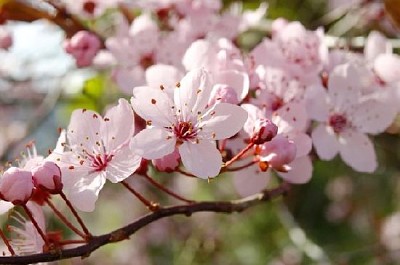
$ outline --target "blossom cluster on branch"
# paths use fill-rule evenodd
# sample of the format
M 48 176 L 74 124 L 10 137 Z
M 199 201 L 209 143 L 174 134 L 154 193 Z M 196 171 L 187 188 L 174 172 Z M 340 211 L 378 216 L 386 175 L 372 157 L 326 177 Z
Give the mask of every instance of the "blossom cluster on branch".
M 81 1 L 48 2 L 56 12 L 68 14 L 68 19 L 77 23 L 83 19 L 94 20 L 111 8 L 116 8 L 119 15 L 115 17 L 115 31 L 105 36 L 88 28 L 76 32 L 64 42 L 65 51 L 75 59 L 77 67 L 91 67 L 107 71 L 124 96 L 103 115 L 88 109 L 78 109 L 73 112 L 68 127 L 62 130 L 57 145 L 47 157 L 37 156 L 34 145 L 29 145 L 29 153 L 18 163 L 5 168 L 0 179 L 0 197 L 5 204 L 5 210 L 19 205 L 26 213 L 17 215 L 20 227 L 10 227 L 11 231 L 19 235 L 18 239 L 2 237 L 11 255 L 57 252 L 70 244 L 86 244 L 94 238 L 76 211 L 93 212 L 106 180 L 112 183 L 121 183 L 151 211 L 160 211 L 161 205 L 147 199 L 125 180 L 141 175 L 160 190 L 189 205 L 194 202 L 157 183 L 149 174 L 149 167 L 160 172 L 179 173 L 181 177 L 195 177 L 208 180 L 215 178 L 231 177 L 238 193 L 242 196 L 254 194 L 266 188 L 274 171 L 286 183 L 299 184 L 309 182 L 312 176 L 313 159 L 330 160 L 337 155 L 355 171 L 371 173 L 377 169 L 378 163 L 371 136 L 383 133 L 392 125 L 399 111 L 400 89 L 400 57 L 392 52 L 390 44 L 382 34 L 373 31 L 369 36 L 363 54 L 341 49 L 329 49 L 325 42 L 323 29 L 308 30 L 301 23 L 278 19 L 272 22 L 272 33 L 247 53 L 238 44 L 239 35 L 260 23 L 267 10 L 265 3 L 254 11 L 243 11 L 237 7 L 221 11 L 222 6 L 219 1 L 184 0 L 156 1 L 139 1 L 131 6 L 115 1 Z M 47 231 L 42 208 L 45 204 L 51 207 L 55 214 L 81 239 L 68 241 L 60 234 Z M 61 196 L 75 217 L 79 227 L 71 223 L 51 202 L 54 196 Z M 12 45 L 12 38 L 0 27 L 0 47 L 6 49 Z M 135 17 L 128 11 L 140 7 L 141 14 Z

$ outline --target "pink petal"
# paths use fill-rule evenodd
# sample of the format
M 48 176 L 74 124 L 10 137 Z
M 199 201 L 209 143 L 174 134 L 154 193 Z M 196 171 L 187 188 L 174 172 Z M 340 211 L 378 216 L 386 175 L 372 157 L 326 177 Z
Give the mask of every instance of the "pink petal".
M 355 170 L 361 172 L 366 172 L 371 173 L 375 171 L 377 167 L 377 160 L 373 144 L 369 138 L 364 134 L 354 131 L 349 131 L 342 134 L 340 138 L 340 153 L 343 160 Z
M 106 178 L 112 182 L 115 183 L 122 181 L 128 177 L 135 172 L 140 165 L 142 158 L 138 155 L 132 152 L 128 146 L 125 146 L 115 153 L 115 154 L 110 162 L 108 163 L 106 171 Z
M 238 194 L 243 197 L 249 196 L 253 194 L 257 193 L 265 189 L 271 178 L 271 175 L 269 171 L 265 172 L 261 172 L 257 164 L 253 166 L 249 167 L 234 173 L 232 178 L 234 187 Z
M 312 148 L 312 141 L 309 135 L 305 133 L 296 131 L 294 132 L 293 132 L 288 135 L 289 139 L 293 141 L 295 143 L 296 147 L 296 157 L 300 157 L 305 156 L 309 154 Z
M 339 151 L 339 144 L 337 139 L 336 136 L 333 131 L 329 129 L 330 128 L 323 124 L 319 124 L 313 131 L 311 136 L 312 136 L 313 143 L 317 153 L 320 158 L 324 160 L 331 160 Z
M 254 131 L 255 122 L 259 119 L 261 118 L 265 118 L 261 110 L 254 105 L 250 104 L 242 104 L 241 107 L 247 111 L 248 115 L 248 117 L 243 127 L 244 131 L 251 137 L 253 135 Z
M 170 135 L 172 134 L 163 129 L 155 128 L 148 128 L 141 131 L 133 137 L 130 146 L 132 152 L 137 154 L 142 157 L 148 159 L 157 159 L 162 157 L 173 152 L 175 147 L 176 142 L 176 138 Z
M 102 121 L 102 117 L 97 113 L 93 111 L 89 110 L 82 109 L 78 109 L 72 113 L 70 123 L 67 130 L 67 138 L 71 147 L 75 146 L 80 149 L 93 150 L 100 151 L 100 147 L 95 142 L 101 142 L 100 130 L 100 126 Z
M 291 169 L 288 173 L 278 172 L 279 175 L 288 182 L 290 183 L 297 184 L 301 184 L 306 183 L 310 180 L 312 176 L 313 166 L 311 160 L 309 156 L 304 156 L 296 158 L 292 163 L 288 164 L 291 168 Z
M 135 112 L 141 117 L 149 124 L 161 127 L 169 127 L 175 123 L 173 104 L 167 93 L 163 92 L 160 88 L 158 89 L 142 86 L 144 87 L 135 87 L 133 90 L 133 96 L 131 99 L 131 103 Z
M 301 103 L 298 103 L 290 102 L 283 107 L 277 110 L 274 115 L 285 121 L 293 128 L 294 128 L 299 131 L 304 131 L 307 129 L 308 125 L 308 118 L 305 106 Z M 275 123 L 280 127 L 273 117 L 272 120 Z
M 334 106 L 341 111 L 345 111 L 352 108 L 359 101 L 361 81 L 359 77 L 359 74 L 354 66 L 350 64 L 338 65 L 331 74 L 328 81 L 328 92 Z
M 215 58 L 217 52 L 209 41 L 201 39 L 193 42 L 187 50 L 183 57 L 182 62 L 186 70 L 190 71 L 198 68 L 203 67 L 209 68 L 209 66 L 214 64 Z
M 242 108 L 236 105 L 225 103 L 219 103 L 205 116 L 203 120 L 199 125 L 202 129 L 199 133 L 199 137 L 202 137 L 204 139 L 210 139 L 214 140 L 225 139 L 230 137 L 234 135 L 242 129 L 245 122 L 246 122 L 248 115 L 246 111 Z
M 107 111 L 105 115 L 102 123 L 100 129 L 100 133 L 106 148 L 108 152 L 109 152 L 128 142 L 133 135 L 134 131 L 134 117 L 132 108 L 128 101 L 124 99 L 120 99 L 117 106 L 113 107 Z
M 188 121 L 190 116 L 194 116 L 201 115 L 197 112 L 202 112 L 205 108 L 208 102 L 210 95 L 212 87 L 210 79 L 209 73 L 203 69 L 190 70 L 180 82 L 180 86 L 175 88 L 174 95 L 174 101 L 175 105 L 178 109 L 176 111 L 180 110 L 184 121 Z
M 396 117 L 399 103 L 388 98 L 386 101 L 381 101 L 377 99 L 372 98 L 359 104 L 351 115 L 353 124 L 360 132 L 373 134 L 377 134 L 381 133 L 387 129 L 392 123 Z M 377 92 L 381 95 L 385 92 Z M 388 97 L 392 93 L 387 93 Z
M 396 82 L 400 81 L 400 58 L 398 55 L 392 54 L 382 54 L 378 56 L 377 57 L 374 62 L 374 69 L 377 75 L 385 82 Z
M 306 90 L 305 97 L 305 104 L 309 118 L 317 121 L 322 122 L 327 121 L 329 116 L 329 110 L 330 106 L 328 102 L 328 95 L 326 91 L 322 86 L 318 85 L 313 85 L 315 86 L 311 86 Z
M 218 175 L 220 171 L 222 164 L 222 158 L 220 152 L 216 149 L 215 143 L 208 141 L 200 141 L 199 143 L 195 143 L 185 142 L 179 146 L 179 151 L 181 158 L 183 164 L 188 171 L 198 177 L 203 179 L 212 178 Z

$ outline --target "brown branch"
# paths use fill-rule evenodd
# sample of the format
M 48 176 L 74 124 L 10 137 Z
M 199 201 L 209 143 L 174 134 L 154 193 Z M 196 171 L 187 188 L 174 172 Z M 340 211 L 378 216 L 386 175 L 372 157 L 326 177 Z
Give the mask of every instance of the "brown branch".
M 65 259 L 75 257 L 87 257 L 97 249 L 104 245 L 117 242 L 128 239 L 132 235 L 142 228 L 145 227 L 151 223 L 163 218 L 176 215 L 184 215 L 188 217 L 197 212 L 205 212 L 228 213 L 241 212 L 260 203 L 271 200 L 287 193 L 291 187 L 288 183 L 283 183 L 276 188 L 270 190 L 266 190 L 262 192 L 239 200 L 229 201 L 215 201 L 199 202 L 190 204 L 180 205 L 162 208 L 154 212 L 149 213 L 137 219 L 137 220 L 126 226 L 100 236 L 93 236 L 87 244 L 74 248 L 45 253 L 22 256 L 18 256 L 0 257 L 0 264 L 20 264 L 46 262 Z

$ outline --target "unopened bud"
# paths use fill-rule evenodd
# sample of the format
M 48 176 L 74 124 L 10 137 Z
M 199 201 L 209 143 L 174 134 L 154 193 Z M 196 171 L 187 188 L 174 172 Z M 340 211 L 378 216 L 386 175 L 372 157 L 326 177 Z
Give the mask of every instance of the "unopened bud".
M 263 144 L 270 141 L 276 136 L 278 131 L 278 127 L 271 121 L 268 119 L 257 119 L 254 124 L 254 134 L 251 140 L 253 143 L 258 145 Z
M 60 168 L 53 162 L 49 161 L 45 161 L 44 163 L 36 167 L 32 170 L 33 180 L 34 185 L 38 188 L 45 190 L 52 194 L 56 194 L 60 193 L 63 187 L 61 172 Z
M 95 56 L 101 47 L 101 42 L 97 36 L 87 31 L 79 31 L 70 39 L 65 42 L 64 47 L 67 53 L 71 54 L 75 59 L 78 67 L 83 67 L 90 66 Z
M 4 27 L 0 27 L 0 49 L 4 49 L 6 50 L 12 46 L 13 41 L 11 33 L 5 28 Z
M 239 103 L 238 96 L 236 92 L 233 88 L 228 86 L 224 84 L 218 84 L 213 87 L 210 98 L 209 105 L 212 105 L 216 103 L 216 102 L 221 103 L 226 103 L 235 104 L 235 105 Z
M 180 156 L 177 148 L 175 151 L 159 159 L 156 159 L 152 160 L 153 165 L 157 168 L 157 170 L 165 172 L 172 172 L 179 166 L 180 160 Z
M 294 142 L 281 135 L 279 135 L 269 142 L 266 143 L 261 146 L 260 159 L 262 161 L 268 162 L 269 167 L 282 172 L 287 172 L 291 169 L 289 165 L 296 157 L 296 146 Z
M 1 199 L 11 202 L 15 205 L 21 205 L 26 203 L 30 198 L 32 194 L 34 186 L 32 179 L 32 173 L 29 171 L 22 170 L 16 167 L 11 167 L 5 171 L 3 175 L 0 179 L 0 195 Z

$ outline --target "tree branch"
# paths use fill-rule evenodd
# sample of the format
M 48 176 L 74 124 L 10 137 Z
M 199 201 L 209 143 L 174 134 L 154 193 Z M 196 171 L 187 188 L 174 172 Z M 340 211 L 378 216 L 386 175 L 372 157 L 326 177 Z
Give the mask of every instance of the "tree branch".
M 22 256 L 16 256 L 0 257 L 0 264 L 20 264 L 46 262 L 65 259 L 75 257 L 87 257 L 98 248 L 107 244 L 117 242 L 128 239 L 132 235 L 142 228 L 162 218 L 177 215 L 185 215 L 189 217 L 194 213 L 199 212 L 205 212 L 228 213 L 241 212 L 247 209 L 263 202 L 268 201 L 285 194 L 289 191 L 290 185 L 284 182 L 279 186 L 273 189 L 267 190 L 239 200 L 229 201 L 213 201 L 199 202 L 190 204 L 173 206 L 162 208 L 154 212 L 149 213 L 139 218 L 130 224 L 106 234 L 99 236 L 94 236 L 88 243 L 75 248 L 44 253 Z

